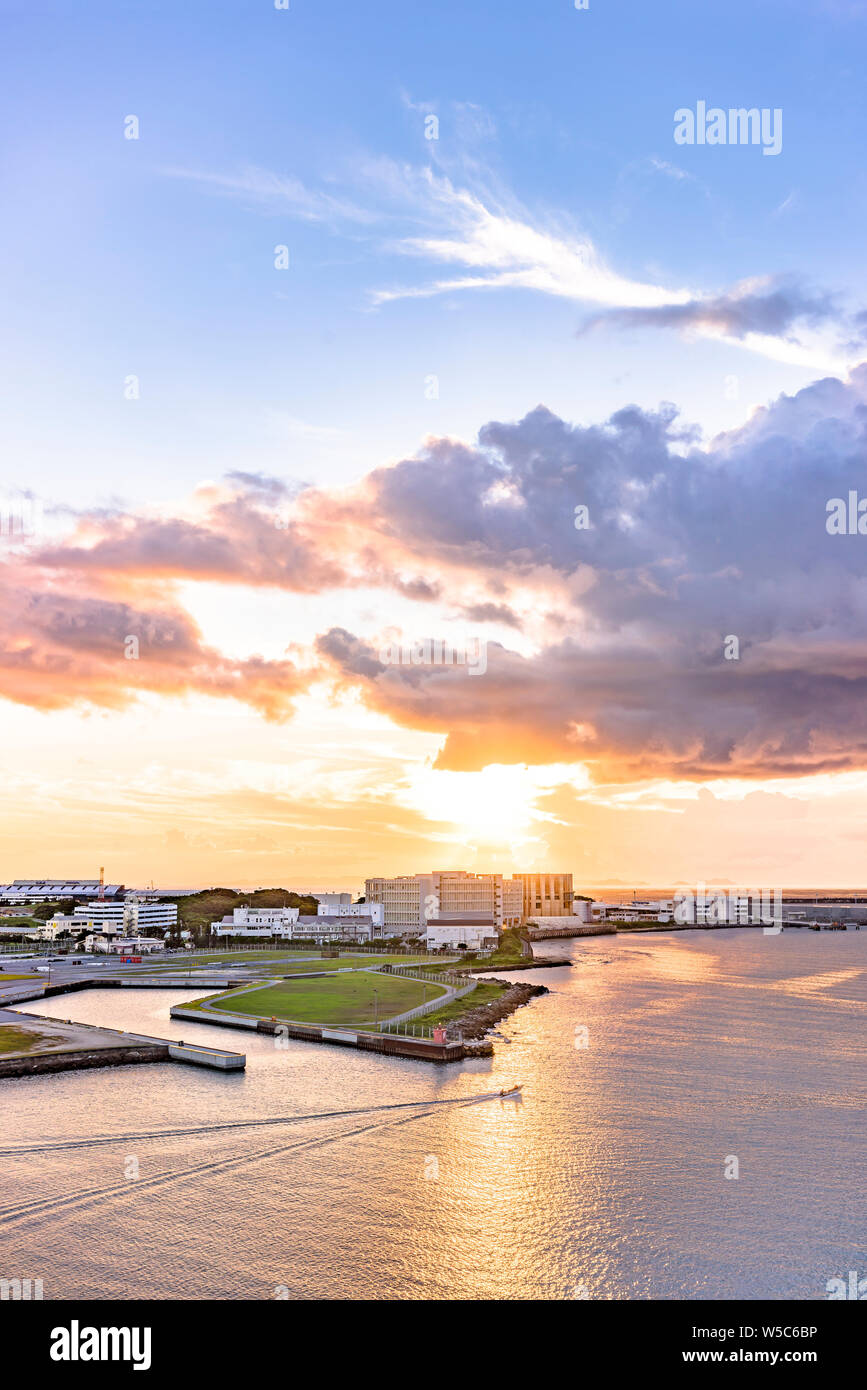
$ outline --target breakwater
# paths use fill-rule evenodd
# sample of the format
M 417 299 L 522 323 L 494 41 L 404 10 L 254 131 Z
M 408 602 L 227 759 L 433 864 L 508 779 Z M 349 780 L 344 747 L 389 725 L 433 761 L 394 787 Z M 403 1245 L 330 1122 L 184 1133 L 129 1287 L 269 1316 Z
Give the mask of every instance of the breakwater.
M 311 1042 L 334 1044 L 387 1055 L 436 1062 L 453 1062 L 462 1060 L 467 1055 L 462 1043 L 442 1041 L 403 1034 L 393 1034 L 259 1018 L 220 1011 L 173 1006 L 170 1011 L 172 1018 L 192 1022 L 247 1030 L 279 1037 Z
M 558 938 L 569 938 L 607 935 L 616 934 L 617 929 L 614 925 L 604 922 L 583 924 L 579 923 L 574 926 L 552 927 L 546 927 L 542 925 L 532 926 L 527 928 L 530 941 Z

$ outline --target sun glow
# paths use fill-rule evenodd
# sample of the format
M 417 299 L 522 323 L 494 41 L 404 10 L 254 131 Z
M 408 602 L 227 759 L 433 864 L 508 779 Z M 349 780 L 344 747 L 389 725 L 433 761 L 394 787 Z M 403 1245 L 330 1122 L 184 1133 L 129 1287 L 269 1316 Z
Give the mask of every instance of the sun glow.
M 516 854 L 531 841 L 533 824 L 554 819 L 551 814 L 537 808 L 537 797 L 553 787 L 566 783 L 583 787 L 587 781 L 580 768 L 562 766 L 540 767 L 492 764 L 479 771 L 467 772 L 420 768 L 410 773 L 405 792 L 400 799 L 432 820 L 444 822 L 455 828 L 454 843 L 496 847 L 498 851 L 508 850 Z

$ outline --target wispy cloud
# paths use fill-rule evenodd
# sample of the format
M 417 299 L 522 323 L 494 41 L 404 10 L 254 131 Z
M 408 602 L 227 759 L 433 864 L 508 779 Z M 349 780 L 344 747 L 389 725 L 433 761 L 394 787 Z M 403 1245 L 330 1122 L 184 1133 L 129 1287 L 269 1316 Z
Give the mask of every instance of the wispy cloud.
M 466 267 L 476 273 L 468 276 L 435 281 L 427 286 L 396 288 L 374 292 L 376 303 L 466 289 L 489 288 L 523 288 L 576 301 L 616 305 L 659 306 L 686 302 L 690 292 L 626 278 L 608 267 L 589 238 L 561 233 L 533 223 L 524 211 L 487 204 L 480 195 L 455 186 L 450 179 L 427 170 L 412 181 L 426 197 L 431 221 L 442 224 L 442 233 L 404 237 L 394 244 L 402 254 Z
M 660 158 L 656 156 L 652 156 L 649 161 L 650 166 L 653 170 L 677 181 L 695 181 L 693 175 L 668 161 Z
M 375 231 L 381 250 L 435 266 L 450 267 L 454 273 L 369 289 L 369 301 L 374 308 L 398 301 L 483 290 L 524 290 L 582 304 L 602 306 L 605 312 L 588 321 L 579 332 L 606 322 L 616 327 L 655 326 L 722 340 L 775 360 L 841 374 L 860 359 L 860 324 L 829 291 L 806 289 L 795 276 L 753 278 L 716 293 L 663 283 L 659 277 L 636 278 L 612 268 L 590 237 L 558 217 L 533 215 L 490 175 L 484 179 L 472 162 L 463 161 L 463 184 L 432 166 L 401 164 L 388 158 L 358 159 L 345 180 L 362 184 L 367 202 L 308 187 L 298 179 L 252 166 L 232 175 L 177 169 L 164 170 L 170 176 L 189 179 L 272 212 L 288 213 L 306 221 Z M 654 171 L 677 181 L 691 177 L 676 166 L 655 157 L 650 162 Z M 404 96 L 405 105 L 414 112 L 423 108 Z M 773 214 L 785 212 L 793 194 Z
M 173 167 L 162 168 L 161 172 L 167 176 L 209 186 L 228 196 L 246 200 L 269 211 L 288 212 L 302 220 L 313 222 L 341 222 L 372 223 L 378 220 L 376 213 L 328 192 L 311 189 L 295 177 L 276 173 L 256 166 L 247 166 L 235 173 L 226 174 Z

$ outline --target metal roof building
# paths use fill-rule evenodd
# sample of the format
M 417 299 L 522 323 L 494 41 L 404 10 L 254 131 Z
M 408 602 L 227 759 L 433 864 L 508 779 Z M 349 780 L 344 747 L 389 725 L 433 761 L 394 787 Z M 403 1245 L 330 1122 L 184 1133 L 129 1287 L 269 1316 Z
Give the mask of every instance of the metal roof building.
M 67 897 L 80 897 L 96 899 L 100 896 L 100 880 L 66 879 L 62 880 L 30 879 L 16 879 L 9 884 L 0 886 L 0 900 L 11 902 L 44 899 L 50 900 Z M 109 900 L 121 897 L 124 891 L 124 884 L 105 884 L 103 892 L 104 898 Z

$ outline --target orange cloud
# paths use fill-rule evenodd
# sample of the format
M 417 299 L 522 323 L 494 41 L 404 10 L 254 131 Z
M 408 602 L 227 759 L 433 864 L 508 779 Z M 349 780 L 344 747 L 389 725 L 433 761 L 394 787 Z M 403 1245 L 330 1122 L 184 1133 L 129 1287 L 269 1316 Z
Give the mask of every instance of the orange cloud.
M 363 587 L 383 591 L 383 608 L 359 635 L 330 624 L 313 648 L 319 672 L 403 726 L 445 735 L 439 766 L 470 770 L 490 763 L 587 761 L 607 780 L 665 773 L 686 778 L 788 776 L 861 767 L 867 762 L 867 668 L 863 655 L 866 538 L 827 531 L 826 500 L 848 496 L 860 476 L 867 412 L 867 366 L 845 383 L 829 378 L 756 414 L 744 427 L 700 450 L 668 406 L 652 413 L 628 406 L 602 425 L 576 428 L 540 406 L 519 422 L 486 424 L 475 447 L 448 439 L 431 439 L 416 457 L 374 471 L 351 490 L 293 492 L 278 480 L 241 473 L 199 495 L 185 516 L 86 515 L 68 540 L 33 547 L 4 568 L 7 586 L 15 568 L 22 586 L 4 606 L 0 677 L 10 697 L 45 707 L 79 699 L 116 704 L 143 687 L 174 695 L 189 690 L 238 696 L 271 718 L 282 717 L 317 669 L 301 674 L 288 661 L 232 660 L 209 648 L 178 597 L 180 581 L 213 581 L 313 595 Z M 476 680 L 462 670 L 383 664 L 378 653 L 392 595 L 421 604 L 415 641 L 428 636 L 433 603 L 463 618 L 488 645 L 487 670 Z M 122 660 L 126 634 L 140 635 L 142 660 Z M 502 645 L 502 627 L 515 631 L 517 651 Z

